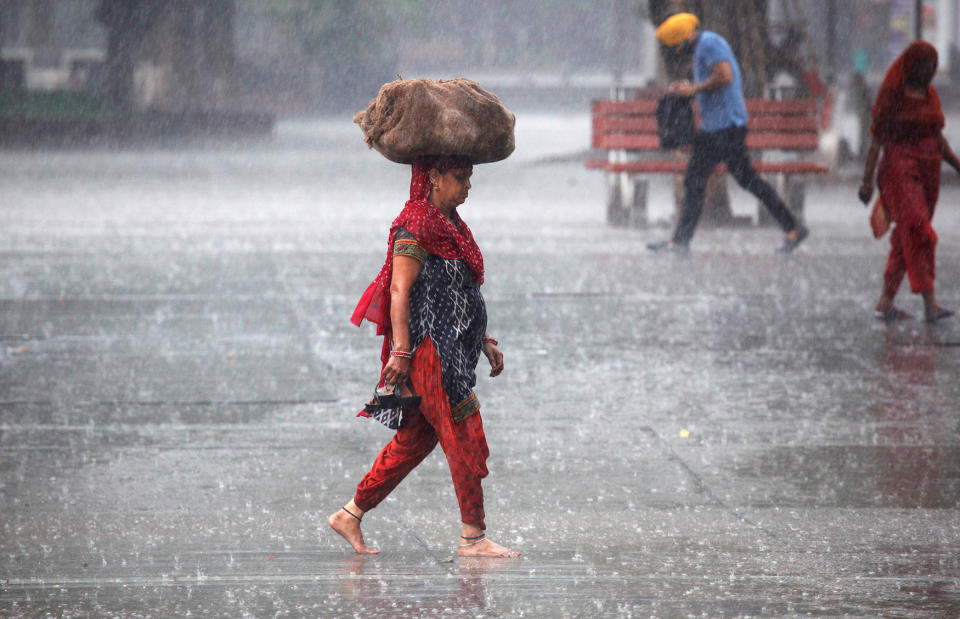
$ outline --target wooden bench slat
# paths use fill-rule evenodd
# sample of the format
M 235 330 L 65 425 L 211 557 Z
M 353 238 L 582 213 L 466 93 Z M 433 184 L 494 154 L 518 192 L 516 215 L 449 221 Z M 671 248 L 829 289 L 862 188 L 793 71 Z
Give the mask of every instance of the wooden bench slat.
M 611 162 L 600 159 L 592 159 L 587 161 L 586 166 L 591 169 L 599 169 L 615 173 L 654 173 L 683 174 L 686 169 L 686 162 L 679 160 L 655 160 L 624 162 Z M 819 174 L 828 172 L 827 166 L 821 163 L 805 161 L 773 162 L 754 161 L 753 164 L 758 173 L 765 174 Z M 720 169 L 725 172 L 727 168 L 721 164 Z
M 657 133 L 657 122 L 654 116 L 594 116 L 592 127 L 594 133 L 605 134 L 621 133 L 625 134 L 644 133 Z M 804 133 L 819 134 L 819 124 L 815 117 L 799 117 L 795 118 L 778 116 L 751 117 L 748 123 L 748 131 L 757 132 L 770 131 L 784 133 Z
M 657 133 L 657 122 L 654 116 L 642 116 L 620 117 L 600 116 L 594 117 L 592 128 L 595 133 L 608 134 L 623 133 L 627 134 L 636 133 Z
M 747 148 L 754 150 L 785 150 L 816 151 L 819 145 L 819 136 L 815 134 L 776 133 L 772 132 L 751 134 L 748 132 L 746 139 Z
M 654 100 L 629 100 L 625 101 L 605 100 L 594 100 L 592 103 L 592 110 L 594 115 L 601 115 L 605 114 L 622 115 L 632 114 L 643 115 L 649 115 L 654 114 L 658 102 Z
M 748 115 L 807 116 L 818 117 L 819 113 L 816 101 L 807 99 L 763 100 L 749 98 L 746 102 Z M 593 100 L 592 105 L 593 115 L 651 115 L 656 111 L 657 100 L 640 99 L 619 101 L 613 100 Z
M 748 133 L 746 139 L 747 148 L 753 150 L 782 150 L 815 151 L 819 144 L 819 137 L 815 134 L 772 133 Z M 654 133 L 647 134 L 614 134 L 600 135 L 594 134 L 592 143 L 593 148 L 605 150 L 661 151 L 658 136 Z
M 749 118 L 748 125 L 748 131 L 774 131 L 784 133 L 804 133 L 819 134 L 819 122 L 817 118 L 804 116 L 798 117 L 772 116 L 758 116 Z
M 822 174 L 826 173 L 830 170 L 827 165 L 823 163 L 810 161 L 770 162 L 761 161 L 757 162 L 755 161 L 754 166 L 758 173 L 765 174 Z
M 746 101 L 748 114 L 808 115 L 819 116 L 819 111 L 818 106 L 816 101 L 812 99 L 791 99 L 773 100 L 749 99 Z
M 622 134 L 594 135 L 593 146 L 595 148 L 606 150 L 660 150 L 659 139 L 656 133 L 646 134 L 628 135 Z

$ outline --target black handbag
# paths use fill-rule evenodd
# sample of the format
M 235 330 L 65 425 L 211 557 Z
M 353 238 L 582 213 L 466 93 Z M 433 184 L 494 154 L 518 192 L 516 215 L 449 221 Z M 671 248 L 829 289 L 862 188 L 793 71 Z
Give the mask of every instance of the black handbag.
M 693 106 L 691 98 L 672 94 L 665 94 L 658 102 L 655 113 L 657 121 L 657 129 L 661 149 L 671 149 L 693 144 L 695 130 Z

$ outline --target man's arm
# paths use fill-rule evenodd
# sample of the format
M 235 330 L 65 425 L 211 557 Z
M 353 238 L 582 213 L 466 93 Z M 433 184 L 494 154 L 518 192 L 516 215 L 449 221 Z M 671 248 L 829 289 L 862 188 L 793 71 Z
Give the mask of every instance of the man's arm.
M 668 92 L 682 96 L 691 97 L 700 92 L 709 92 L 720 89 L 733 82 L 733 71 L 729 61 L 724 60 L 717 63 L 713 66 L 710 76 L 704 81 L 697 83 L 691 83 L 687 81 L 674 82 L 668 87 Z

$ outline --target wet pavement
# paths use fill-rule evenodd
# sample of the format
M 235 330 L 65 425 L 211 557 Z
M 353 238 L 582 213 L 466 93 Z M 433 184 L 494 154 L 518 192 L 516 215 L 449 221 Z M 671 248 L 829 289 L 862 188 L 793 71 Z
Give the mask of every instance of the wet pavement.
M 326 528 L 325 517 L 345 502 L 390 432 L 353 415 L 374 388 L 379 342 L 369 325 L 357 330 L 346 319 L 383 260 L 386 227 L 407 193 L 408 172 L 364 149 L 349 119 L 283 124 L 275 141 L 111 151 L 0 152 L 0 615 L 7 616 L 692 616 L 957 616 L 960 609 L 960 322 L 880 324 L 871 317 L 887 245 L 873 240 L 853 185 L 831 182 L 808 187 L 807 222 L 813 233 L 795 256 L 774 256 L 780 234 L 769 228 L 699 230 L 689 257 L 651 255 L 644 244 L 667 236 L 669 229 L 627 230 L 606 227 L 602 179 L 576 161 L 542 158 L 586 145 L 589 128 L 584 115 L 520 115 L 517 155 L 502 164 L 477 167 L 471 197 L 462 209 L 485 253 L 490 328 L 506 354 L 506 373 L 477 385 L 491 454 L 485 487 L 489 534 L 525 554 L 518 560 L 456 559 L 457 508 L 444 458 L 433 453 L 364 524 L 367 540 L 383 554 L 360 558 Z M 943 305 L 960 309 L 960 186 L 947 184 L 938 212 L 938 292 Z M 898 305 L 919 315 L 922 304 L 904 288 Z M 654 188 L 654 216 L 671 210 L 662 188 Z M 734 190 L 735 209 L 753 213 L 754 202 Z

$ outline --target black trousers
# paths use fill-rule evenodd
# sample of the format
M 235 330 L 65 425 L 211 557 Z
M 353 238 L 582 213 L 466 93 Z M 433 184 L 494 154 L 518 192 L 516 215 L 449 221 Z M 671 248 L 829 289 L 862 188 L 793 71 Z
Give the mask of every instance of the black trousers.
M 750 160 L 745 143 L 747 127 L 735 127 L 714 132 L 698 131 L 695 136 L 692 153 L 684 176 L 685 199 L 673 238 L 674 243 L 686 245 L 690 242 L 703 209 L 707 182 L 718 163 L 725 163 L 730 173 L 739 185 L 754 195 L 763 203 L 785 232 L 791 231 L 797 227 L 797 221 L 772 187 L 757 174 Z

